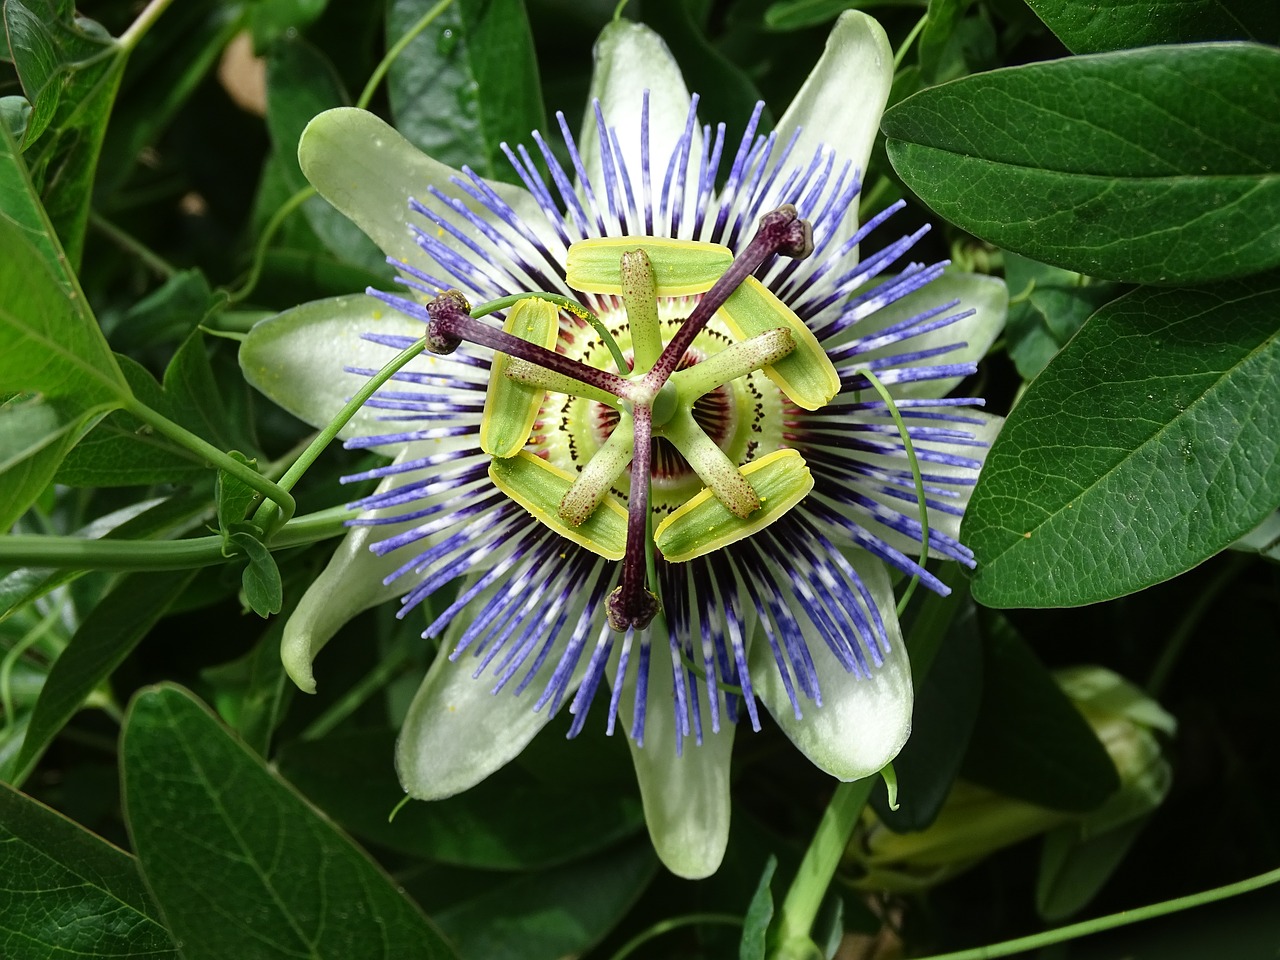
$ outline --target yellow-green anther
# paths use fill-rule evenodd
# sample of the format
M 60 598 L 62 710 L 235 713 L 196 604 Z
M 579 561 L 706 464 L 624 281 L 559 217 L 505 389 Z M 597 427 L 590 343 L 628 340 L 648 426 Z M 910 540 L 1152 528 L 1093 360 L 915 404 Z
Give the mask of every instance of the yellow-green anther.
M 566 282 L 573 289 L 585 292 L 620 295 L 624 293 L 621 266 L 622 254 L 639 249 L 649 257 L 654 274 L 656 296 L 667 297 L 691 295 L 708 291 L 733 263 L 733 253 L 725 246 L 694 241 L 641 237 L 590 238 L 573 243 L 568 250 L 566 262 Z
M 575 479 L 573 475 L 522 449 L 516 456 L 505 459 L 494 459 L 489 466 L 488 475 L 498 489 L 527 510 L 539 521 L 561 535 L 609 560 L 621 560 L 626 552 L 627 528 L 627 511 L 615 498 L 606 495 L 599 508 L 582 525 L 572 526 L 560 519 L 559 506 Z
M 805 462 L 796 450 L 783 449 L 741 468 L 761 501 L 761 508 L 746 519 L 736 516 L 709 491 L 705 489 L 665 519 L 654 531 L 654 542 L 669 562 L 683 562 L 706 554 L 752 535 L 776 521 L 802 500 L 813 487 L 813 479 Z
M 789 328 L 778 327 L 731 345 L 691 367 L 673 373 L 667 385 L 674 384 L 682 398 L 690 402 L 731 381 L 775 363 L 795 350 L 795 340 Z
M 480 427 L 480 442 L 482 450 L 494 457 L 507 458 L 514 456 L 527 442 L 545 396 L 545 387 L 516 381 L 504 375 L 513 360 L 504 353 L 495 352 Z M 558 309 L 544 300 L 531 298 L 518 301 L 510 310 L 503 327 L 505 332 L 548 349 L 554 347 L 559 331 Z
M 615 482 L 631 462 L 634 449 L 634 438 L 631 415 L 623 413 L 614 430 L 583 467 L 559 505 L 558 514 L 561 519 L 572 526 L 580 526 L 592 515 Z
M 650 258 L 642 248 L 623 252 L 620 259 L 621 295 L 626 311 L 632 339 L 633 359 L 633 373 L 639 375 L 647 372 L 660 355 L 663 347 L 657 305 L 657 288 L 654 269 Z
M 725 507 L 737 517 L 747 518 L 762 505 L 756 492 L 736 465 L 696 422 L 690 410 L 686 408 L 664 430 L 662 435 L 677 448 L 704 484 Z
M 619 405 L 619 399 L 606 391 L 525 360 L 516 358 L 509 358 L 504 375 L 510 380 L 523 384 L 539 387 L 544 390 L 583 398 L 614 407 Z
M 784 325 L 790 330 L 795 342 L 795 350 L 763 370 L 794 404 L 808 410 L 817 410 L 829 403 L 840 390 L 840 379 L 831 361 L 813 333 L 785 304 L 753 277 L 748 277 L 727 299 L 720 309 L 720 315 L 732 332 L 742 341 L 768 330 Z

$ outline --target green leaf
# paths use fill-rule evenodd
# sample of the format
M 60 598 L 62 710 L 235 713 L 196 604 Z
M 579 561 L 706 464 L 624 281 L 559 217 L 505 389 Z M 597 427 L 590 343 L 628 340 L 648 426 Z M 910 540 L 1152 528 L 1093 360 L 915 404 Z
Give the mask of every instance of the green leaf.
M 1007 251 L 1004 256 L 1006 282 L 1012 298 L 1007 318 L 1006 333 L 1009 354 L 1023 379 L 1028 381 L 1037 376 L 1094 311 L 1120 294 L 1122 288 L 1116 283 L 1095 281 L 1076 273 L 1032 261 Z
M 944 70 L 944 58 L 948 44 L 963 16 L 965 5 L 961 0 L 929 0 L 926 19 L 917 44 L 917 57 L 922 78 L 927 87 L 959 75 Z
M 216 494 L 217 518 L 222 535 L 228 548 L 232 547 L 234 535 L 247 525 L 246 519 L 257 493 L 240 478 L 223 470 L 219 470 Z M 246 457 L 237 451 L 231 451 L 230 456 L 245 466 L 256 468 L 256 462 Z
M 0 130 L 0 246 L 6 253 L 0 260 L 0 394 L 38 390 L 46 399 L 74 398 L 79 409 L 115 406 L 129 391 L 69 266 L 8 132 Z
M 0 530 L 7 529 L 48 486 L 63 459 L 101 414 L 93 411 L 77 413 L 70 404 L 49 402 L 37 395 L 19 394 L 0 404 L 0 484 Z
M 162 483 L 191 484 L 210 472 L 202 458 L 164 436 L 125 411 L 114 411 L 106 416 L 66 456 L 58 468 L 55 478 L 58 483 L 80 487 L 141 486 Z M 174 420 L 173 405 L 147 369 L 127 356 L 117 354 L 115 359 L 132 393 L 140 402 Z
M 124 486 L 163 483 L 191 483 L 209 472 L 204 458 L 150 428 L 128 412 L 118 411 L 109 415 L 67 456 L 55 479 L 71 486 Z M 163 388 L 141 364 L 119 354 L 117 360 L 132 393 L 140 402 L 222 449 L 247 445 L 244 427 L 231 416 L 223 401 L 210 364 L 203 332 L 192 329 L 165 369 Z
M 1280 50 L 1251 44 L 1209 44 L 1155 48 L 1060 60 L 993 71 L 921 91 L 887 112 L 883 120 L 891 162 L 908 185 L 937 213 L 984 240 L 1041 261 L 1091 276 L 1144 283 L 1188 283 L 1248 275 L 1280 264 Z
M 349 102 L 333 64 L 319 51 L 299 38 L 276 42 L 267 58 L 267 126 L 290 188 L 295 192 L 308 187 L 298 163 L 297 154 L 302 131 L 311 119 L 325 110 Z M 309 224 L 328 249 L 342 261 L 385 276 L 388 272 L 384 256 L 356 226 L 321 198 L 312 197 L 303 204 L 303 211 Z
M 110 341 L 118 352 L 173 341 L 186 341 L 201 322 L 226 299 L 225 293 L 214 294 L 202 270 L 190 269 L 177 272 L 166 280 L 163 285 L 135 303 L 109 332 Z
M 774 906 L 771 888 L 771 881 L 777 866 L 777 858 L 771 854 L 766 862 L 745 916 L 739 952 L 739 960 L 766 960 L 766 935 L 774 914 Z
M 581 955 L 605 936 L 627 912 L 656 873 L 656 859 L 649 843 L 645 840 L 614 849 L 585 862 L 574 863 L 545 872 L 525 875 L 494 884 L 483 894 L 435 915 L 440 927 L 465 960 L 557 960 Z
M 145 689 L 134 700 L 126 716 L 121 744 L 124 803 L 131 839 L 149 887 L 188 960 L 275 956 L 385 958 L 448 958 L 456 956 L 429 921 L 397 889 L 391 879 L 238 741 L 191 694 L 170 685 Z
M 4 17 L 14 64 L 33 110 L 22 141 L 30 165 L 72 269 L 78 268 L 88 219 L 90 199 L 101 143 L 125 64 L 124 52 L 96 22 L 76 16 L 73 4 L 59 0 L 5 0 Z
M 1040 917 L 1050 922 L 1062 921 L 1086 906 L 1111 877 L 1147 823 L 1146 818 L 1140 818 L 1094 836 L 1082 837 L 1078 826 L 1069 823 L 1046 834 L 1036 884 L 1036 907 Z
M 990 606 L 1071 606 L 1123 596 L 1172 577 L 1211 557 L 1261 522 L 1280 502 L 1280 346 L 1275 316 L 1280 274 L 1188 290 L 1137 290 L 1099 310 L 1036 380 L 1010 416 L 990 452 L 966 514 L 961 537 L 974 549 L 978 564 L 972 587 L 976 600 Z
M 390 731 L 341 731 L 319 740 L 287 744 L 276 759 L 279 772 L 347 829 L 368 842 L 442 863 L 491 869 L 541 869 L 595 852 L 642 829 L 643 815 L 632 785 L 623 790 L 609 784 L 541 783 L 518 766 L 507 766 L 458 798 L 407 804 L 388 823 L 388 813 L 405 796 L 393 770 L 394 736 Z
M 1161 44 L 1219 40 L 1254 40 L 1273 43 L 1280 41 L 1280 10 L 1274 4 L 1258 3 L 1253 0 L 1180 0 L 1174 4 L 1163 0 L 1083 5 L 1072 0 L 1027 0 L 1028 5 L 1073 53 L 1089 53 Z
M 0 461 L 7 465 L 0 497 L 0 529 L 7 529 L 49 483 L 64 455 L 104 413 L 129 396 L 126 383 L 71 272 L 8 131 L 0 130 L 0 265 L 0 396 L 7 400 L 0 410 Z
M 997 792 L 1054 810 L 1085 812 L 1096 808 L 1118 789 L 1119 779 L 1112 760 L 1092 729 L 1011 625 L 1000 614 L 990 613 L 984 618 L 983 698 L 961 773 L 965 778 Z
M 255 50 L 264 51 L 275 41 L 293 32 L 300 31 L 318 18 L 325 10 L 328 0 L 259 0 L 249 6 L 249 22 Z
M 396 129 L 435 160 L 457 168 L 468 165 L 484 178 L 519 182 L 500 148 L 501 142 L 524 143 L 533 129 L 546 130 L 535 50 L 522 0 L 457 0 L 405 48 L 388 72 L 388 95 Z M 435 4 L 435 0 L 389 0 L 387 18 L 387 43 L 394 44 Z
M 46 747 L 81 707 L 88 696 L 110 676 L 195 577 L 195 570 L 184 570 L 158 573 L 140 573 L 121 578 L 114 589 L 85 618 L 53 666 L 34 710 L 23 746 L 12 767 L 4 771 L 4 779 L 20 784 L 30 773 Z
M 237 552 L 247 557 L 248 562 L 242 574 L 242 585 L 245 601 L 255 613 L 264 618 L 279 612 L 283 603 L 283 588 L 278 566 L 270 551 L 255 533 L 242 529 L 231 533 L 230 540 Z M 245 528 L 249 524 L 240 524 Z
M 54 811 L 0 783 L 0 955 L 25 960 L 95 960 L 99 958 L 163 958 L 179 955 L 149 901 L 133 858 Z
M 210 362 L 208 340 L 201 329 L 193 329 L 165 368 L 163 387 L 170 418 L 216 446 L 225 449 L 248 446 L 249 439 L 243 425 L 236 422 L 224 402 Z

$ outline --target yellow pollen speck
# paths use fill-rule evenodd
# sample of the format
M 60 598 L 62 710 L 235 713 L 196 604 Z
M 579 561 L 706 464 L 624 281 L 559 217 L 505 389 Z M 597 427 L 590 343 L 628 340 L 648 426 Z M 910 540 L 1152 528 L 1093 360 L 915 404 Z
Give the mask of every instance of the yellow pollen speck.
M 1032 536 L 1032 532 L 1028 531 L 1023 534 L 1023 535 L 1025 539 L 1030 539 Z

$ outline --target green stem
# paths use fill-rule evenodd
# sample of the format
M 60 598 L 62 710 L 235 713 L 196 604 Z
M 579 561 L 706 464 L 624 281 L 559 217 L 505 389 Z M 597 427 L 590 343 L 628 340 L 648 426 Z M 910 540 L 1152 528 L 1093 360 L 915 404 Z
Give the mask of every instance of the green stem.
M 919 565 L 922 569 L 928 560 L 929 544 L 929 526 L 927 505 L 919 465 L 909 433 L 894 400 L 885 386 L 873 372 L 868 369 L 858 371 L 871 385 L 885 403 L 902 439 L 914 481 L 921 525 L 921 554 Z M 918 573 L 913 575 L 897 606 L 897 615 L 901 617 L 919 581 Z
M 425 349 L 425 340 L 419 340 L 401 352 L 384 366 L 360 388 L 333 418 L 315 437 L 279 480 L 279 488 L 286 492 L 292 488 L 311 466 L 321 453 L 374 393 L 397 372 Z M 262 530 L 269 530 L 275 519 L 277 506 L 270 502 L 264 502 L 254 515 L 254 521 Z
M 925 13 L 917 22 L 913 27 L 895 53 L 893 64 L 895 73 L 899 68 L 906 54 L 921 32 L 928 20 L 928 13 Z
M 296 508 L 295 500 L 287 489 L 272 482 L 253 468 L 237 460 L 180 425 L 164 417 L 142 402 L 130 397 L 124 406 L 127 411 L 163 435 L 202 457 L 216 467 L 237 478 L 269 500 L 278 504 L 285 521 L 291 518 Z
M 145 34 L 171 4 L 174 0 L 151 0 L 135 20 L 117 40 L 117 45 L 126 53 L 132 51 Z
M 429 10 L 389 49 L 373 71 L 355 104 L 358 108 L 365 109 L 368 105 L 390 66 L 399 56 L 413 39 L 417 36 L 451 5 L 452 0 L 442 0 Z
M 255 289 L 261 274 L 269 244 L 287 217 L 306 201 L 316 194 L 315 187 L 308 186 L 299 190 L 285 201 L 273 214 L 265 226 L 255 248 L 253 261 L 243 283 L 236 289 L 227 292 L 229 304 L 233 305 L 242 301 Z
M 735 915 L 703 913 L 671 918 L 658 922 L 630 939 L 612 956 L 611 960 L 624 960 L 646 943 L 673 930 L 688 926 L 707 924 L 741 927 L 744 922 L 742 918 Z
M 89 214 L 89 221 L 92 226 L 111 240 L 124 250 L 136 256 L 145 266 L 164 279 L 170 278 L 178 272 L 176 268 L 132 236 L 92 209 Z
M 142 570 L 186 569 L 217 564 L 227 559 L 223 552 L 224 542 L 222 536 L 210 536 L 180 540 L 132 540 L 92 539 L 70 536 L 13 535 L 0 537 L 0 566 L 22 566 L 63 569 Z M 346 530 L 345 521 L 359 515 L 354 511 L 340 506 L 291 520 L 273 536 L 270 545 L 273 550 L 282 550 L 315 542 L 343 534 Z
M 1155 918 L 1254 891 L 1280 882 L 1280 868 L 1248 879 L 1186 896 L 1085 921 L 1000 943 L 932 956 L 926 960 L 991 960 L 1041 948 L 1091 934 Z
M 0 662 L 0 712 L 3 716 L 4 723 L 0 730 L 0 735 L 6 739 L 17 722 L 12 687 L 12 670 L 24 653 L 35 644 L 59 622 L 64 612 L 60 605 L 55 604 L 40 622 L 35 625 L 21 638 L 17 641 Z
M 876 780 L 873 776 L 838 785 L 825 811 L 780 909 L 777 920 L 777 943 L 784 957 L 788 955 L 788 944 L 806 944 L 811 942 L 811 931 L 821 905 Z

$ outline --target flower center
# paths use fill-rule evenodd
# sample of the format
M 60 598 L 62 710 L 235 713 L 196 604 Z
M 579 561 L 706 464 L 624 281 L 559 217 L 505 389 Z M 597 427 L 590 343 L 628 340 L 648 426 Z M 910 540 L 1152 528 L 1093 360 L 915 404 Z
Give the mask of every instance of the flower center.
M 717 244 L 643 237 L 606 238 L 576 242 L 569 248 L 565 282 L 576 291 L 620 300 L 621 308 L 606 311 L 607 322 L 587 315 L 565 332 L 552 303 L 533 294 L 513 305 L 501 332 L 472 317 L 462 296 L 448 293 L 429 304 L 428 346 L 448 353 L 463 337 L 496 349 L 481 427 L 481 446 L 495 458 L 488 473 L 495 484 L 553 530 L 608 558 L 623 560 L 621 584 L 607 600 L 608 620 L 617 630 L 644 629 L 660 610 L 659 598 L 649 589 L 655 546 L 669 562 L 686 561 L 751 535 L 778 519 L 805 497 L 814 484 L 801 456 L 781 448 L 780 395 L 808 410 L 824 406 L 838 393 L 841 381 L 808 327 L 751 275 L 776 254 L 803 257 L 813 250 L 809 225 L 788 205 L 763 216 L 755 236 L 739 256 Z M 774 424 L 768 454 L 757 458 L 764 421 Z M 655 511 L 668 514 L 653 530 Z
M 776 450 L 782 445 L 782 394 L 763 372 L 752 371 L 693 399 L 690 409 L 693 423 L 737 468 Z M 548 393 L 530 439 L 530 447 L 552 464 L 573 475 L 579 475 L 623 421 L 624 412 L 617 404 L 559 393 Z M 663 434 L 663 427 L 675 414 L 665 417 L 661 398 L 655 400 L 650 482 L 651 488 L 650 508 L 656 520 L 662 520 L 691 499 L 706 486 L 677 444 Z M 713 320 L 676 365 L 676 374 L 695 367 L 735 343 L 733 337 L 718 320 Z M 608 367 L 612 361 L 609 350 L 598 336 L 571 335 L 561 338 L 561 347 L 591 367 Z M 601 318 L 627 361 L 629 371 L 634 371 L 634 351 L 625 311 L 619 306 L 602 311 Z M 658 304 L 663 341 L 670 340 L 696 301 L 683 297 Z M 608 492 L 623 502 L 629 501 L 630 477 L 625 472 L 617 477 Z M 673 402 L 680 402 L 673 384 L 666 388 Z

